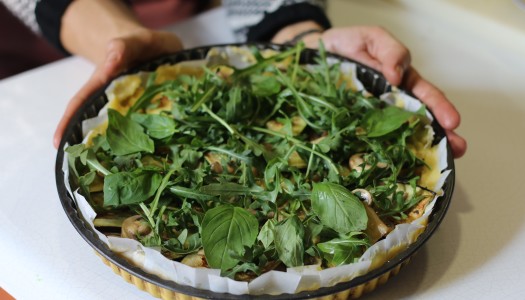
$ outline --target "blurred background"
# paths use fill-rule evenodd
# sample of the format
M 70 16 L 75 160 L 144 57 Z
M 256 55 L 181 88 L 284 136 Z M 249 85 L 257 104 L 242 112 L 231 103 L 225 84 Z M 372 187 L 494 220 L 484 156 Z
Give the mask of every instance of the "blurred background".
M 22 22 L 10 12 L 8 8 L 0 1 L 0 42 L 0 76 L 0 80 L 16 74 L 65 57 L 65 54 L 57 50 L 43 38 L 31 30 Z M 170 24 L 175 23 L 209 8 L 217 4 L 215 0 L 201 1 L 181 1 L 159 0 L 134 0 L 133 8 L 142 23 L 151 28 L 164 28 Z
M 349 11 L 381 2 L 391 5 L 392 8 L 402 6 L 416 13 L 428 12 L 437 17 L 449 19 L 450 23 L 470 21 L 474 28 L 480 24 L 491 24 L 491 30 L 480 27 L 479 34 L 491 35 L 495 42 L 508 47 L 513 47 L 518 44 L 525 45 L 525 0 L 443 0 L 439 1 L 429 0 L 327 0 L 328 8 L 328 15 L 336 26 L 362 24 L 371 24 L 370 20 L 374 20 L 373 24 L 377 24 L 377 19 L 365 14 L 352 14 L 353 18 L 349 18 Z M 0 55 L 0 80 L 19 73 L 59 59 L 65 56 L 28 28 L 13 15 L 4 5 L 0 3 Z M 169 8 L 171 9 L 161 9 L 162 12 L 171 11 L 179 12 L 171 20 L 179 20 L 188 13 L 188 7 Z M 140 8 L 139 15 L 140 19 L 163 20 L 163 16 L 148 18 L 148 9 Z M 521 38 L 513 39 L 504 38 L 499 34 L 503 31 L 512 34 L 521 34 Z M 160 2 L 170 2 L 166 0 L 157 0 L 155 1 L 143 1 L 141 6 L 156 5 Z M 158 26 L 157 22 L 148 25 Z M 396 31 L 396 28 L 387 28 L 392 31 Z M 449 8 L 443 10 L 444 6 Z M 435 9 L 437 5 L 440 9 Z M 469 16 L 466 20 L 465 15 Z
M 56 50 L 44 40 L 34 33 L 20 21 L 0 2 L 0 79 L 2 79 L 16 74 L 56 60 L 64 56 Z

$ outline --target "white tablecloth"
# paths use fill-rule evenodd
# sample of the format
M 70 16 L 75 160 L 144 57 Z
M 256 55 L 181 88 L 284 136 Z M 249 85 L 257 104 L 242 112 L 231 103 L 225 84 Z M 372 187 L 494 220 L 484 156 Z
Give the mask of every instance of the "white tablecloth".
M 406 1 L 334 1 L 330 7 L 336 25 L 359 24 L 380 24 L 386 27 L 411 49 L 415 66 L 428 78 L 442 88 L 462 113 L 462 128 L 458 131 L 469 140 L 469 150 L 466 156 L 456 162 L 457 174 L 456 188 L 448 214 L 435 234 L 406 268 L 364 299 L 525 299 L 525 229 L 525 197 L 522 192 L 525 166 L 525 64 L 525 31 L 514 48 L 508 41 L 503 45 L 497 41 L 509 36 L 519 36 L 519 32 L 505 28 L 460 10 L 450 16 L 450 4 L 437 5 L 435 1 L 422 1 L 433 7 Z M 52 134 L 68 100 L 94 70 L 91 64 L 80 58 L 73 57 L 0 81 L 0 286 L 18 299 L 153 299 L 148 294 L 127 283 L 103 264 L 90 247 L 78 234 L 68 220 L 59 202 L 54 175 L 55 150 L 52 146 Z M 204 38 L 197 39 L 192 46 L 206 42 Z M 209 40 L 216 43 L 229 40 Z

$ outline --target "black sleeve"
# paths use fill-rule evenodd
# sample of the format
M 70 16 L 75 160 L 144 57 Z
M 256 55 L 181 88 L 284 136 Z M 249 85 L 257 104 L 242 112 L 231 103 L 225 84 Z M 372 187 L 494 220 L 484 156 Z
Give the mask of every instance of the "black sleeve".
M 266 13 L 261 21 L 248 29 L 247 37 L 247 41 L 259 41 L 263 42 L 270 41 L 273 36 L 281 29 L 286 26 L 299 22 L 309 20 L 314 21 L 327 30 L 332 25 L 321 7 L 304 2 L 285 6 L 282 6 L 274 12 Z
M 35 9 L 36 20 L 38 24 L 42 34 L 46 39 L 58 49 L 64 53 L 69 54 L 65 49 L 62 44 L 60 40 L 60 35 L 61 21 L 62 17 L 72 0 L 42 0 L 37 2 Z
M 54 46 L 65 54 L 70 54 L 63 46 L 60 39 L 61 20 L 66 10 L 73 0 L 41 0 L 37 2 L 35 9 L 35 15 L 41 34 Z M 123 0 L 127 5 L 131 5 L 131 0 Z

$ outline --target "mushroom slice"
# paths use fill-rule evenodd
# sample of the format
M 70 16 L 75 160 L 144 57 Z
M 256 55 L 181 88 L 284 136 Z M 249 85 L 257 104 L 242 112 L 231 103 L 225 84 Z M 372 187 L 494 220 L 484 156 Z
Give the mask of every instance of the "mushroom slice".
M 371 193 L 367 190 L 365 189 L 360 188 L 352 190 L 352 193 L 355 194 L 368 205 L 372 205 L 372 201 L 373 201 Z
M 148 236 L 152 232 L 151 228 L 147 222 L 140 215 L 136 215 L 131 217 L 127 218 L 122 222 L 121 235 L 124 238 L 128 238 L 136 240 L 140 237 Z
M 207 162 L 211 165 L 211 169 L 216 173 L 223 173 L 223 168 L 222 161 L 227 158 L 225 157 L 227 156 L 220 154 L 211 152 L 207 152 L 204 156 Z M 227 163 L 227 170 L 230 174 L 234 173 L 235 169 Z
M 423 198 L 409 211 L 406 222 L 410 222 L 417 219 L 423 215 L 426 207 L 435 196 L 437 193 L 417 185 L 415 189 L 409 184 L 402 184 L 398 183 L 398 190 L 404 191 L 404 199 L 410 199 L 415 196 Z
M 412 209 L 408 214 L 407 222 L 410 222 L 417 219 L 422 216 L 425 211 L 425 209 L 428 204 L 432 198 L 427 197 L 422 200 L 414 207 Z
M 293 151 L 289 157 L 288 160 L 288 165 L 292 167 L 295 167 L 299 169 L 302 169 L 307 167 L 307 163 L 303 160 L 297 151 Z
M 304 119 L 303 119 L 299 116 L 294 116 L 291 118 L 292 126 L 292 132 L 293 136 L 297 136 L 298 135 L 306 128 L 307 124 Z
M 365 171 L 370 169 L 372 165 L 368 164 L 365 164 L 364 155 L 364 153 L 359 153 L 352 155 L 349 159 L 349 166 L 351 170 L 355 170 L 359 173 L 362 173 L 364 169 Z
M 372 165 L 365 161 L 364 157 L 365 153 L 357 153 L 352 155 L 349 159 L 349 166 L 351 170 L 355 170 L 359 173 L 363 172 L 363 170 L 369 170 L 372 166 Z M 386 163 L 382 162 L 378 162 L 374 165 L 378 168 L 385 168 L 389 166 Z
M 190 254 L 185 256 L 182 260 L 181 263 L 182 263 L 191 267 L 200 268 L 204 268 L 208 267 L 208 265 L 203 251 L 202 250 L 197 253 Z
M 292 135 L 295 136 L 299 135 L 305 129 L 307 125 L 304 119 L 303 119 L 299 116 L 294 116 L 290 118 L 291 122 L 291 125 Z M 273 131 L 284 133 L 286 133 L 284 129 L 284 124 L 278 121 L 274 120 L 269 120 L 266 124 L 267 128 Z

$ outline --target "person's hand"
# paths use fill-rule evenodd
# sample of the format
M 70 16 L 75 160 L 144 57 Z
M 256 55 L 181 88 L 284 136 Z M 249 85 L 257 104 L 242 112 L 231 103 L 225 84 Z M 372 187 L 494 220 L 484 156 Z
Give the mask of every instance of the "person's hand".
M 101 88 L 117 75 L 134 64 L 138 62 L 164 54 L 171 53 L 182 49 L 182 44 L 178 37 L 170 33 L 157 31 L 145 30 L 141 30 L 125 36 L 111 40 L 108 44 L 105 58 L 102 62 L 98 63 L 94 72 L 86 83 L 73 97 L 70 101 L 59 123 L 55 132 L 53 141 L 55 148 L 58 148 L 67 124 L 70 120 L 76 111 L 92 93 Z
M 322 40 L 327 51 L 353 59 L 371 67 L 381 72 L 392 85 L 401 85 L 405 89 L 410 91 L 432 111 L 440 125 L 444 128 L 455 159 L 463 156 L 467 148 L 467 142 L 454 131 L 460 124 L 460 115 L 454 106 L 440 90 L 420 76 L 418 72 L 411 66 L 411 59 L 409 50 L 385 30 L 379 27 L 368 27 L 349 27 L 328 29 L 322 33 L 307 35 L 303 40 L 308 47 L 318 48 L 318 39 Z

